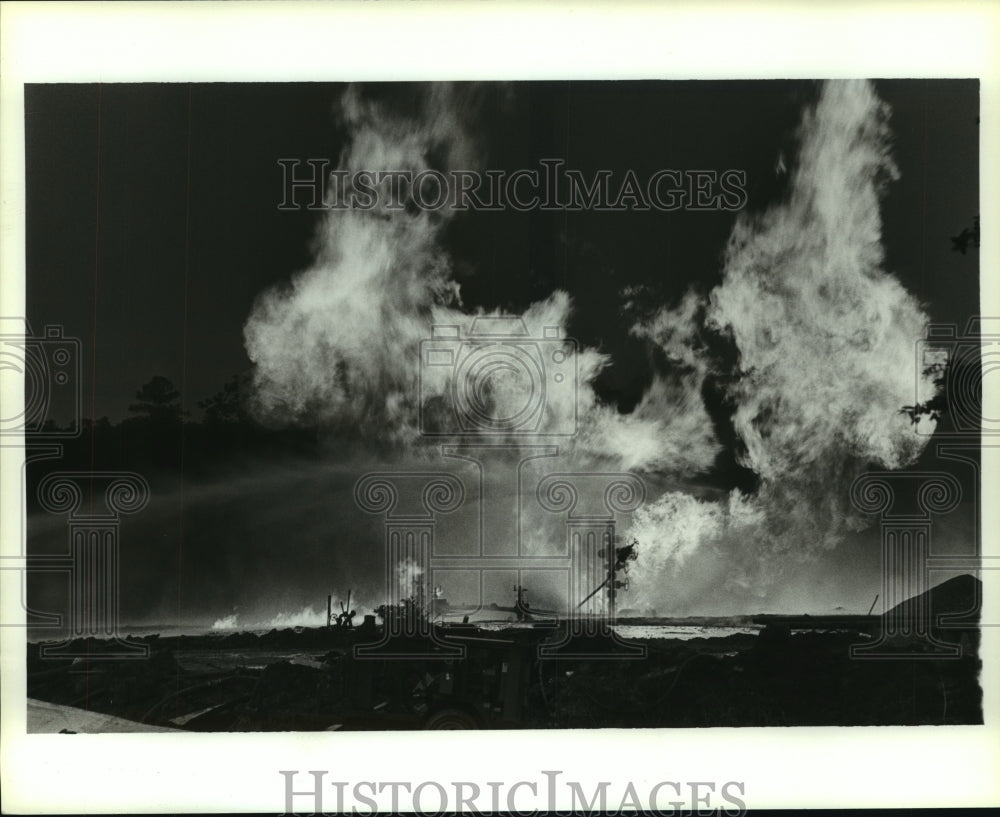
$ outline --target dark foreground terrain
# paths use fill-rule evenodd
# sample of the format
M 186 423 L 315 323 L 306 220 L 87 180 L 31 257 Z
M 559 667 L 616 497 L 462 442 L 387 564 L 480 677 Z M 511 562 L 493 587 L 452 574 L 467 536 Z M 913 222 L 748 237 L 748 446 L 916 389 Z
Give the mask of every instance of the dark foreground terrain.
M 155 726 L 197 731 L 239 731 L 428 729 L 982 724 L 978 627 L 974 624 L 932 630 L 934 639 L 961 647 L 960 657 L 936 657 L 913 639 L 898 639 L 887 647 L 892 657 L 851 658 L 850 645 L 875 642 L 883 622 L 878 619 L 763 619 L 761 633 L 686 640 L 638 639 L 646 656 L 630 656 L 606 639 L 574 640 L 546 658 L 538 653 L 560 641 L 560 631 L 541 627 L 487 631 L 468 624 L 436 627 L 437 640 L 400 637 L 373 655 L 357 657 L 353 647 L 378 640 L 379 633 L 357 629 L 305 629 L 191 637 L 148 637 L 136 640 L 150 646 L 149 658 L 121 660 L 41 657 L 40 644 L 28 645 L 28 698 L 85 709 Z M 99 642 L 71 644 L 74 652 L 101 651 Z

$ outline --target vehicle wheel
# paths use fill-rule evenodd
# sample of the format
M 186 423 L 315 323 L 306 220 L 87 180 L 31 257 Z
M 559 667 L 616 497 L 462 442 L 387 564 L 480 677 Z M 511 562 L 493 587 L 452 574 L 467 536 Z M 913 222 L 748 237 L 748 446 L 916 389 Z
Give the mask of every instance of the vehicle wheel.
M 457 709 L 446 709 L 435 712 L 428 717 L 423 726 L 424 730 L 455 730 L 478 729 L 479 725 L 470 713 Z

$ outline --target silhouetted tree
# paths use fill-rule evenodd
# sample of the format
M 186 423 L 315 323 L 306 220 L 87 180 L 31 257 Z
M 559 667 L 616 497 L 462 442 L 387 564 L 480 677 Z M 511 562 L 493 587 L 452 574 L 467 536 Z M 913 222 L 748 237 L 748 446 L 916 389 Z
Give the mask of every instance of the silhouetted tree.
M 136 401 L 127 408 L 133 416 L 122 423 L 122 438 L 123 450 L 131 461 L 160 469 L 173 470 L 184 462 L 183 445 L 185 436 L 184 414 L 180 400 L 180 392 L 167 377 L 155 376 L 136 391 Z
M 180 393 L 169 379 L 162 376 L 155 376 L 145 384 L 135 393 L 137 402 L 130 405 L 128 410 L 139 417 L 147 419 L 155 424 L 168 423 L 179 423 L 185 413 L 182 409 L 180 401 Z
M 901 407 L 900 413 L 908 415 L 913 424 L 917 424 L 921 416 L 928 415 L 930 420 L 937 422 L 945 415 L 952 414 L 952 422 L 956 429 L 967 431 L 977 431 L 982 413 L 982 380 L 981 365 L 978 349 L 969 346 L 964 355 L 950 356 L 945 362 L 937 362 L 923 369 L 923 374 L 932 378 L 936 391 L 932 398 L 922 403 Z
M 198 405 L 204 412 L 204 417 L 206 424 L 213 425 L 228 424 L 232 423 L 244 425 L 251 422 L 247 409 L 247 402 L 251 379 L 248 373 L 234 375 L 224 385 L 221 391 L 204 400 L 199 401 Z
M 970 246 L 977 248 L 980 247 L 981 240 L 980 223 L 980 217 L 977 215 L 973 220 L 972 228 L 966 227 L 958 234 L 950 237 L 952 244 L 952 251 L 959 252 L 963 255 L 966 254 Z

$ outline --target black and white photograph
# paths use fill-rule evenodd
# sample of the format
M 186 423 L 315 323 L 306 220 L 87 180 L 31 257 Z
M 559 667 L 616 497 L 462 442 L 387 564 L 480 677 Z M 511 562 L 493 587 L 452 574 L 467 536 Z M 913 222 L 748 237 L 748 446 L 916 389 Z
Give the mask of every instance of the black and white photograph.
M 990 227 L 982 189 L 983 78 L 971 75 L 609 76 L 468 79 L 465 75 L 270 79 L 48 79 L 21 83 L 23 300 L 4 297 L 0 335 L 4 469 L 4 667 L 17 660 L 24 735 L 72 744 L 86 735 L 131 735 L 137 746 L 185 739 L 282 740 L 311 732 L 339 753 L 453 729 L 513 752 L 519 735 L 655 735 L 679 743 L 723 729 L 801 735 L 832 726 L 859 740 L 867 728 L 988 729 L 991 590 L 1000 553 L 989 533 L 988 450 L 1000 429 L 988 402 L 1000 355 L 1000 325 L 983 261 Z M 541 769 L 519 783 L 573 809 L 712 808 L 742 814 L 754 795 L 734 772 L 707 783 L 594 784 Z M 333 769 L 329 756 L 312 766 L 275 764 L 268 809 L 323 811 L 318 769 Z M 325 811 L 386 806 L 390 792 L 355 782 L 327 787 Z M 464 810 L 517 807 L 516 791 L 446 782 Z M 446 795 L 426 790 L 402 809 L 453 808 Z

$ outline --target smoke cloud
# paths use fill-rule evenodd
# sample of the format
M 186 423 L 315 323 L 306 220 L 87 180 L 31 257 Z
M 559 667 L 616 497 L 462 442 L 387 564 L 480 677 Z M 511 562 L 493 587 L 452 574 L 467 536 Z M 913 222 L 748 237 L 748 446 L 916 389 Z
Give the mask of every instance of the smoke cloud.
M 347 428 L 366 437 L 408 446 L 419 439 L 418 403 L 422 396 L 431 423 L 441 401 L 451 402 L 454 370 L 419 372 L 418 346 L 438 325 L 455 326 L 466 339 L 476 317 L 501 314 L 480 309 L 464 309 L 449 257 L 442 243 L 442 231 L 455 214 L 453 210 L 389 209 L 387 194 L 374 210 L 331 210 L 318 231 L 314 263 L 285 285 L 260 295 L 244 328 L 246 349 L 255 366 L 255 410 L 261 418 L 277 423 L 300 422 Z M 577 389 L 547 388 L 537 434 L 576 429 L 575 438 L 563 444 L 580 458 L 628 469 L 659 468 L 685 474 L 709 469 L 719 448 L 692 382 L 657 381 L 632 413 L 625 415 L 599 401 L 592 384 L 609 361 L 608 356 L 589 348 L 575 348 Z M 415 113 L 400 115 L 375 102 L 365 101 L 355 87 L 341 99 L 341 114 L 351 136 L 338 164 L 341 170 L 453 170 L 476 166 L 476 149 L 461 112 L 476 108 L 475 91 L 442 84 L 425 87 Z M 499 367 L 491 376 L 483 396 L 489 414 L 499 417 L 515 416 L 538 387 L 518 371 Z M 521 314 L 531 338 L 542 338 L 546 328 L 555 328 L 564 339 L 574 304 L 567 293 L 558 289 Z
M 913 398 L 914 347 L 927 320 L 918 303 L 885 268 L 879 202 L 886 185 L 899 175 L 889 152 L 889 112 L 868 82 L 830 82 L 803 117 L 785 199 L 761 214 L 739 216 L 725 251 L 721 283 L 705 296 L 694 291 L 631 329 L 634 335 L 658 347 L 668 362 L 629 414 L 601 403 L 592 385 L 611 359 L 596 349 L 576 349 L 577 389 L 547 391 L 539 434 L 575 425 L 576 435 L 561 442 L 562 468 L 595 466 L 657 473 L 677 488 L 653 497 L 633 518 L 631 532 L 642 542 L 629 604 L 665 609 L 664 596 L 683 601 L 711 586 L 727 593 L 734 604 L 760 597 L 785 575 L 785 567 L 833 546 L 860 524 L 845 503 L 850 479 L 870 464 L 897 469 L 914 461 L 926 441 L 897 410 Z M 284 286 L 261 294 L 244 328 L 246 348 L 255 365 L 257 411 L 264 419 L 341 426 L 367 437 L 411 448 L 420 436 L 418 408 L 423 397 L 431 412 L 451 398 L 453 370 L 432 373 L 421 383 L 418 350 L 435 325 L 457 326 L 465 339 L 475 318 L 494 313 L 464 307 L 442 236 L 453 210 L 390 209 L 330 211 L 317 233 L 314 263 Z M 350 89 L 340 103 L 351 137 L 340 159 L 340 169 L 449 170 L 474 167 L 479 158 L 464 114 L 475 109 L 475 91 L 432 83 L 412 111 L 402 115 Z M 721 447 L 701 394 L 710 376 L 724 383 L 741 464 L 759 476 L 758 488 L 751 496 L 735 491 L 722 499 L 697 498 L 679 482 L 711 471 Z M 497 417 L 515 415 L 532 386 L 518 372 L 499 366 L 481 396 Z M 522 317 L 533 339 L 556 326 L 563 338 L 574 307 L 569 293 L 557 291 L 528 307 Z M 709 333 L 735 350 L 736 369 L 724 371 L 703 343 Z M 925 401 L 935 389 L 929 378 L 919 385 Z
M 823 88 L 817 105 L 803 117 L 799 135 L 800 148 L 786 200 L 758 216 L 740 216 L 725 252 L 723 281 L 707 297 L 704 328 L 724 334 L 738 352 L 737 370 L 727 386 L 734 428 L 742 445 L 739 462 L 759 475 L 760 487 L 751 498 L 734 493 L 724 502 L 702 502 L 680 494 L 668 493 L 639 513 L 633 531 L 645 544 L 635 586 L 653 601 L 661 588 L 685 581 L 684 595 L 693 595 L 710 586 L 749 598 L 760 595 L 818 548 L 836 547 L 846 532 L 861 525 L 846 503 L 849 483 L 870 464 L 895 470 L 915 461 L 926 441 L 898 410 L 913 398 L 915 345 L 927 320 L 916 300 L 885 270 L 879 204 L 884 186 L 899 175 L 889 153 L 888 109 L 866 82 L 829 82 Z M 659 343 L 666 353 L 688 362 L 693 386 L 707 374 L 691 341 L 695 336 L 696 296 L 692 295 L 676 311 L 665 311 L 637 331 Z M 925 400 L 935 389 L 928 377 L 919 386 Z
M 912 394 L 915 345 L 927 320 L 915 299 L 883 268 L 879 197 L 885 182 L 898 175 L 889 155 L 888 112 L 867 82 L 833 82 L 826 85 L 816 109 L 805 116 L 801 130 L 802 145 L 788 201 L 757 219 L 741 219 L 733 231 L 726 254 L 724 283 L 711 293 L 708 323 L 729 333 L 740 352 L 740 378 L 731 391 L 739 406 L 733 421 L 747 448 L 746 463 L 767 480 L 803 475 L 833 460 L 855 457 L 896 469 L 916 458 L 924 444 L 897 410 Z M 934 391 L 928 378 L 923 385 L 927 397 Z
M 416 345 L 432 323 L 452 323 L 460 317 L 458 288 L 451 280 L 448 259 L 439 245 L 440 230 L 449 213 L 390 211 L 381 209 L 334 211 L 325 219 L 316 238 L 316 257 L 312 266 L 293 278 L 289 285 L 261 294 L 244 328 L 247 352 L 254 364 L 258 415 L 279 422 L 302 420 L 323 423 L 341 423 L 371 434 L 402 440 L 413 438 L 417 391 Z M 345 93 L 339 109 L 352 137 L 339 162 L 342 169 L 426 170 L 430 151 L 443 146 L 446 159 L 464 164 L 472 158 L 449 86 L 429 85 L 416 118 L 395 117 L 377 103 L 364 101 L 354 87 Z

